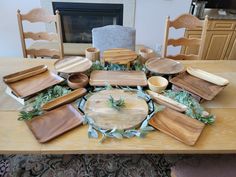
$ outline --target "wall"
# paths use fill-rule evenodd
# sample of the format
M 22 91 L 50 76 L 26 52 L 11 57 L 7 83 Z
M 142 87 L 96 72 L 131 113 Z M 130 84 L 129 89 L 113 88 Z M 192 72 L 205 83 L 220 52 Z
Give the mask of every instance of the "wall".
M 172 0 L 136 0 L 136 11 L 135 26 L 137 34 L 137 44 L 143 44 L 156 50 L 160 50 L 160 45 L 162 44 L 164 32 L 165 17 L 169 15 L 171 16 L 171 18 L 178 16 L 180 14 L 188 11 L 190 7 L 190 0 Z M 17 9 L 21 9 L 22 13 L 28 12 L 31 8 L 40 7 L 40 0 L 1 0 L 0 3 L 1 10 L 0 13 L 1 20 L 0 27 L 0 56 L 7 56 L 12 57 L 16 56 L 21 57 L 22 53 L 19 33 L 17 21 L 16 14 Z M 35 24 L 34 26 L 25 24 L 25 29 L 28 31 L 44 31 L 46 26 L 39 24 Z M 181 34 L 181 32 L 173 33 L 173 37 Z M 176 51 L 175 49 L 171 51 Z
M 191 0 L 140 0 L 136 0 L 136 18 L 135 22 L 136 34 L 136 42 L 139 44 L 144 44 L 149 47 L 154 49 L 157 51 L 161 50 L 161 46 L 163 42 L 164 33 L 165 25 L 165 20 L 167 16 L 170 16 L 171 18 L 172 19 L 183 13 L 188 13 L 188 12 L 190 8 Z M 183 35 L 183 30 L 178 30 L 180 31 L 171 31 L 170 34 L 171 37 L 175 37 Z M 170 53 L 174 53 L 178 51 L 179 50 L 173 49 L 175 48 L 170 48 Z
M 40 7 L 40 1 L 38 0 L 1 0 L 0 3 L 1 10 L 0 11 L 0 16 L 1 20 L 0 27 L 0 57 L 4 56 L 11 57 L 21 57 L 23 56 L 21 47 L 20 38 L 18 27 L 16 12 L 17 12 L 17 9 L 20 9 L 22 13 L 25 13 L 34 8 L 39 7 Z M 25 30 L 30 31 L 40 31 L 45 30 L 45 26 L 41 24 L 37 24 L 31 25 L 25 24 Z

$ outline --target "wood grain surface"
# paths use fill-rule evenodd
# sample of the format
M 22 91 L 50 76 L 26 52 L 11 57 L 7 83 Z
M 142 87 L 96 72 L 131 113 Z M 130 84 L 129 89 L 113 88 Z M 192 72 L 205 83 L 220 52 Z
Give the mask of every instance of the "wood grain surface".
M 57 98 L 47 103 L 42 106 L 42 109 L 48 111 L 55 108 L 65 104 L 70 103 L 79 98 L 85 95 L 87 91 L 85 88 L 80 88 L 78 89 L 77 89 L 63 96 Z
M 219 86 L 206 81 L 198 78 L 191 75 L 186 72 L 184 72 L 175 77 L 170 80 L 171 83 L 179 87 L 197 95 L 206 100 L 212 100 L 219 92 L 223 90 L 225 86 Z
M 23 98 L 36 94 L 36 93 L 45 89 L 61 82 L 65 80 L 64 79 L 52 72 L 48 70 L 44 72 L 36 75 L 31 76 L 33 77 L 28 77 L 24 79 L 15 82 L 7 83 L 6 83 L 8 86 L 13 92 L 17 97 Z
M 88 59 L 83 57 L 78 57 L 78 56 L 76 57 L 69 57 L 62 60 L 60 60 L 56 61 L 54 65 L 55 69 L 59 72 L 66 73 L 78 73 L 83 72 L 87 70 L 92 66 L 92 62 Z
M 177 61 L 171 59 L 165 58 L 150 58 L 145 64 L 148 70 L 154 73 L 161 74 L 175 74 L 183 71 L 184 69 L 184 68 L 183 64 Z
M 115 64 L 127 64 L 132 61 L 133 61 L 137 58 L 137 54 L 133 51 L 128 49 L 118 48 L 114 49 L 110 49 L 103 52 L 103 59 L 106 63 L 107 62 Z
M 93 86 L 105 86 L 108 84 L 112 85 L 113 86 L 146 86 L 147 84 L 147 79 L 145 73 L 141 71 L 108 71 L 96 70 L 91 73 L 90 78 L 89 84 Z
M 163 132 L 182 142 L 183 142 L 188 145 L 194 145 L 198 139 L 205 125 L 205 124 L 195 119 L 189 117 L 184 114 L 178 112 L 168 108 L 165 108 L 163 111 L 156 113 L 149 123 L 154 127 Z
M 135 92 L 126 92 L 122 90 L 116 89 L 112 90 L 106 90 L 98 92 L 91 96 L 88 100 L 85 105 L 85 110 L 84 108 L 85 114 L 86 114 L 94 120 L 96 126 L 97 126 L 104 129 L 114 129 L 112 128 L 121 129 L 129 129 L 135 127 L 141 123 L 146 117 L 148 114 L 148 106 L 145 100 L 139 98 Z M 109 107 L 108 100 L 111 96 L 116 100 L 123 98 L 125 101 L 125 107 L 120 109 L 119 111 L 113 108 Z
M 48 112 L 31 120 L 26 122 L 28 126 L 36 138 L 40 143 L 44 143 L 76 127 L 82 123 L 83 122 L 83 118 L 81 113 L 76 110 L 72 105 L 68 104 Z

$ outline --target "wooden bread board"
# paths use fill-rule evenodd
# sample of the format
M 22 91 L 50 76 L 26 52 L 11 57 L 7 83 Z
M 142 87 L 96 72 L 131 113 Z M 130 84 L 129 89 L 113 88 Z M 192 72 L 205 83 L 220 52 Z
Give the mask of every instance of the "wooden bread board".
M 147 84 L 147 79 L 145 73 L 141 71 L 108 71 L 96 70 L 91 73 L 90 78 L 89 84 L 92 86 L 105 86 L 108 84 L 109 84 L 113 86 L 146 86 Z
M 78 89 L 77 89 L 71 92 L 66 95 L 59 97 L 47 103 L 42 106 L 42 109 L 48 111 L 60 106 L 71 102 L 85 95 L 86 93 L 87 92 L 85 88 L 80 88 Z
M 117 64 L 126 64 L 130 62 L 135 60 L 137 58 L 137 54 L 133 51 L 129 49 L 117 48 L 115 49 L 110 49 L 103 52 L 103 60 L 106 62 Z
M 29 128 L 40 143 L 44 143 L 49 141 L 70 130 L 78 126 L 83 122 L 83 118 L 82 114 L 75 109 L 72 105 L 68 104 L 48 112 L 40 116 L 36 117 L 31 120 L 27 121 L 26 122 Z
M 85 114 L 92 118 L 94 120 L 94 124 L 99 127 L 105 129 L 114 129 L 112 128 L 121 129 L 128 129 L 133 128 L 137 126 L 145 119 L 148 114 L 148 106 L 146 102 L 146 101 L 141 98 L 138 97 L 136 92 L 126 92 L 123 90 L 117 89 L 113 89 L 111 90 L 106 90 L 98 92 L 89 97 L 85 105 L 84 110 Z M 108 103 L 108 100 L 110 97 L 111 96 L 116 100 L 123 98 L 125 102 L 125 107 L 120 109 L 119 111 L 115 109 L 110 107 Z
M 2 77 L 4 81 L 7 85 L 17 97 L 24 98 L 31 96 L 45 89 L 61 82 L 65 80 L 64 79 L 54 73 L 50 71 L 44 65 L 32 68 L 19 72 Z
M 163 111 L 157 112 L 149 122 L 150 126 L 151 125 L 162 132 L 188 145 L 194 145 L 198 139 L 202 131 L 205 126 L 205 124 L 195 119 L 189 117 L 183 114 L 168 108 L 165 108 Z
M 186 72 L 184 72 L 175 77 L 170 80 L 171 83 L 181 88 L 197 95 L 206 100 L 212 100 L 219 92 L 223 90 L 225 86 L 219 86 L 217 85 L 201 79 L 191 75 Z

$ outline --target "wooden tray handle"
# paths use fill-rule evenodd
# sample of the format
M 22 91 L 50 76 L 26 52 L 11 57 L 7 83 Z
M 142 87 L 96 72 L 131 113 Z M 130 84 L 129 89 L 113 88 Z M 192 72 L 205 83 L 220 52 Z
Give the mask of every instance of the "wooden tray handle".
M 4 77 L 3 78 L 4 82 L 6 83 L 10 83 L 14 82 L 34 76 L 42 73 L 48 70 L 47 66 L 45 65 L 39 65 L 41 66 L 32 67 L 34 68 L 27 69 L 23 71 L 18 72 L 13 74 L 8 75 Z

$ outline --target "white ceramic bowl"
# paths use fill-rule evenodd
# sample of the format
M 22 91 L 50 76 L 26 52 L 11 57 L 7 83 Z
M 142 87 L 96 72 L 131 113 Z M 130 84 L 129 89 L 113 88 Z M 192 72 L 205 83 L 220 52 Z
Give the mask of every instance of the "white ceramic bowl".
M 159 76 L 153 76 L 148 79 L 148 83 L 149 89 L 155 92 L 160 93 L 164 90 L 165 90 L 168 84 L 168 80 L 163 77 Z

